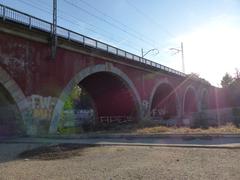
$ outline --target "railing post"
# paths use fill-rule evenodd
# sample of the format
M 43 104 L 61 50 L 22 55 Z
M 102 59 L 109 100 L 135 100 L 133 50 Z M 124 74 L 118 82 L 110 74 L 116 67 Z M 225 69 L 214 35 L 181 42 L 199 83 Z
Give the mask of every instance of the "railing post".
M 68 40 L 70 40 L 70 31 L 68 31 Z
M 6 17 L 5 16 L 5 6 L 3 6 L 3 19 L 4 21 Z
M 32 27 L 32 21 L 31 23 L 32 19 L 30 15 L 29 17 L 29 29 L 33 28 Z
M 95 48 L 97 48 L 97 40 L 93 40 L 95 41 Z
M 51 35 L 53 35 L 53 24 L 50 24 L 51 28 L 50 31 L 51 29 Z
M 85 37 L 83 35 L 83 44 L 85 47 Z

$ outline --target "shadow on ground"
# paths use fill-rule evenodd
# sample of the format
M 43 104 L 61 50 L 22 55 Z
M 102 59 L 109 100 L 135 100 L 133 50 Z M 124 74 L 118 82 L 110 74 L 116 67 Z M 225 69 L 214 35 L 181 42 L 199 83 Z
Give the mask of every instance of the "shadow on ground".
M 56 145 L 52 145 L 44 146 L 29 150 L 27 150 L 23 152 L 18 155 L 18 158 L 23 159 L 32 159 L 45 160 L 49 160 L 64 159 L 69 158 L 75 156 L 80 156 L 82 155 L 82 151 L 87 148 L 99 146 L 100 145 L 92 145 L 74 144 L 58 144 Z

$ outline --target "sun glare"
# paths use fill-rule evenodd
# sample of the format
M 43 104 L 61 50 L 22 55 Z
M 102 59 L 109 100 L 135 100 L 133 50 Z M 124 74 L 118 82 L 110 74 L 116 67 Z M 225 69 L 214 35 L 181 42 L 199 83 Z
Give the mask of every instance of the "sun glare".
M 221 79 L 225 72 L 233 73 L 235 68 L 240 68 L 240 56 L 239 52 L 240 42 L 240 28 L 237 28 L 228 24 L 220 23 L 214 23 L 209 25 L 201 27 L 197 29 L 191 33 L 186 35 L 181 38 L 184 43 L 185 63 L 187 73 L 194 72 L 200 74 L 200 76 L 211 82 L 214 86 L 219 86 Z

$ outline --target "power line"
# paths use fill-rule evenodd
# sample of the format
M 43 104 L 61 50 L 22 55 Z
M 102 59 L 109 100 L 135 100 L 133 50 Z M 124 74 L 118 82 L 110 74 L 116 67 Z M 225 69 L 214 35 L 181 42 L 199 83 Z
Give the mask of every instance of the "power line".
M 65 2 L 78 9 L 91 16 L 99 20 L 100 21 L 104 22 L 109 25 L 117 29 L 118 30 L 120 30 L 125 33 L 145 43 L 146 44 L 151 45 L 149 46 L 154 46 L 154 45 L 139 37 L 134 34 L 131 33 L 127 31 L 121 27 L 110 22 L 105 19 L 95 15 L 95 14 L 92 13 L 88 11 L 83 8 L 82 8 L 76 4 L 74 4 L 71 2 L 67 0 L 64 0 Z
M 156 41 L 152 39 L 151 39 L 145 35 L 141 33 L 140 33 L 134 29 L 126 25 L 117 19 L 112 17 L 112 16 L 109 15 L 101 11 L 95 7 L 93 6 L 89 3 L 84 0 L 78 0 L 80 1 L 84 4 L 93 9 L 104 16 L 108 17 L 109 18 L 113 21 L 117 22 L 117 23 L 122 25 L 124 27 L 129 29 L 135 33 L 136 33 L 141 36 L 143 36 L 148 39 L 149 39 L 149 42 L 153 43 L 152 42 L 156 44 Z
M 149 21 L 147 22 L 152 22 L 150 23 L 154 22 L 156 26 L 160 27 L 160 29 L 170 36 L 175 38 L 177 37 L 165 28 L 156 20 L 141 10 L 130 1 L 128 0 L 125 1 L 132 7 L 132 8 L 146 19 Z
M 52 15 L 51 9 L 50 11 L 49 8 L 43 9 L 28 2 L 26 2 L 22 0 L 19 0 L 23 3 L 27 5 L 37 9 L 48 14 Z M 84 28 L 96 34 L 104 37 L 109 39 L 110 40 L 115 42 L 118 43 L 119 41 L 115 39 L 104 36 L 106 35 L 101 34 L 98 32 L 89 28 L 86 27 Z M 60 17 L 59 18 L 68 22 L 74 25 L 78 25 L 77 26 L 81 24 L 75 23 L 75 22 L 65 18 L 66 17 L 63 17 L 59 15 L 56 17 Z M 138 51 L 138 49 L 128 44 L 124 45 L 129 47 L 130 47 L 130 48 L 135 50 Z M 88 23 L 85 23 L 91 26 L 95 27 L 97 27 Z M 61 10 L 61 11 L 65 13 L 65 12 Z M 84 23 L 86 22 L 80 21 Z M 49 10 L 46 10 L 47 9 Z
M 58 10 L 63 13 L 65 14 L 63 15 L 66 15 L 71 18 L 75 19 L 75 20 L 86 24 L 95 28 L 99 30 L 100 29 L 107 34 L 112 36 L 113 37 L 117 35 L 113 35 L 108 31 L 107 31 L 104 29 L 100 27 L 100 28 L 90 23 L 79 19 L 72 15 L 71 15 L 67 12 L 60 9 Z M 138 49 L 133 46 L 132 46 L 128 44 L 124 46 L 127 46 L 138 51 Z M 108 39 L 115 40 L 113 41 L 117 42 L 120 40 L 111 38 L 108 37 Z M 124 38 L 119 36 L 118 36 L 120 38 Z M 95 32 L 97 33 L 96 30 Z

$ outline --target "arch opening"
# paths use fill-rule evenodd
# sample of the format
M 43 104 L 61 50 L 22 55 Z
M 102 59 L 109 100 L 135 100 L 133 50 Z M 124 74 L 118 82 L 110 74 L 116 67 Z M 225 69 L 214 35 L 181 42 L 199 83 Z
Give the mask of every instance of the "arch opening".
M 67 102 L 69 104 L 68 97 L 64 104 L 63 110 L 65 113 L 70 110 L 72 112 L 73 118 L 69 121 L 73 121 L 70 126 L 81 127 L 86 124 L 109 124 L 116 123 L 131 122 L 136 121 L 137 113 L 137 102 L 130 87 L 124 79 L 117 75 L 111 72 L 102 71 L 90 74 L 81 80 L 74 86 L 73 90 L 70 95 L 72 98 L 72 105 L 70 109 L 65 107 Z M 65 122 L 65 123 L 59 123 L 58 129 L 59 131 L 59 126 L 64 126 L 66 125 L 66 119 L 64 119 L 59 122 Z
M 8 90 L 4 88 L 4 86 L 0 84 L 0 136 L 13 136 L 20 135 L 24 133 L 24 125 L 22 119 L 21 114 L 18 108 L 16 103 L 11 95 L 8 91 Z
M 207 91 L 205 91 L 207 90 L 203 91 L 201 101 L 201 110 L 203 111 L 209 109 L 209 100 Z
M 129 116 L 134 117 L 136 114 L 136 110 L 135 103 L 133 99 L 132 94 L 129 87 L 125 84 L 123 80 L 109 72 L 98 72 L 100 73 L 96 73 L 89 76 L 79 83 L 79 85 L 85 89 L 89 93 L 93 100 L 96 107 L 98 117 L 109 116 Z
M 193 88 L 188 88 L 185 93 L 184 102 L 184 114 L 185 116 L 190 115 L 190 114 L 198 111 L 197 105 L 197 101 L 195 92 Z
M 166 120 L 171 119 L 177 117 L 178 114 L 177 109 L 177 98 L 173 88 L 169 84 L 165 83 L 163 83 L 158 86 L 153 96 L 152 102 L 151 105 L 151 117 L 156 120 Z

